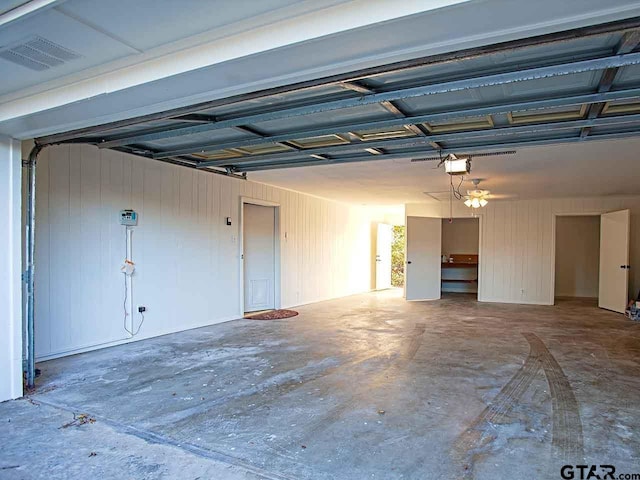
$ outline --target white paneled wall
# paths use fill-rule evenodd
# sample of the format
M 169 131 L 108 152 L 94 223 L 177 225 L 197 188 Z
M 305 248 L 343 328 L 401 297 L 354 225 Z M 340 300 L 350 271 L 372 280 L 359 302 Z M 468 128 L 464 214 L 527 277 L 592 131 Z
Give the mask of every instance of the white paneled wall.
M 125 256 L 125 230 L 118 222 L 118 210 L 132 208 L 139 212 L 139 223 L 133 234 L 133 257 L 136 267 L 133 283 L 133 305 L 147 306 L 145 324 L 136 340 L 240 317 L 240 285 L 239 218 L 241 197 L 269 200 L 281 204 L 281 279 L 282 307 L 288 307 L 366 291 L 370 289 L 370 213 L 362 209 L 256 183 L 233 179 L 87 146 L 59 146 L 45 149 L 40 155 L 37 174 L 36 313 L 36 354 L 41 359 L 129 339 L 123 327 L 124 278 L 119 268 Z M 233 226 L 226 226 L 225 217 L 232 217 Z
M 636 296 L 640 287 L 640 196 L 623 197 L 579 198 L 509 201 L 493 201 L 481 211 L 479 290 L 479 300 L 489 302 L 552 304 L 554 295 L 554 219 L 556 215 L 571 214 L 596 214 L 623 209 L 631 209 L 631 272 L 630 295 Z M 449 216 L 448 202 L 434 203 L 428 204 L 406 204 L 406 216 L 425 216 L 445 218 Z M 470 217 L 470 210 L 459 202 L 454 207 L 454 217 Z

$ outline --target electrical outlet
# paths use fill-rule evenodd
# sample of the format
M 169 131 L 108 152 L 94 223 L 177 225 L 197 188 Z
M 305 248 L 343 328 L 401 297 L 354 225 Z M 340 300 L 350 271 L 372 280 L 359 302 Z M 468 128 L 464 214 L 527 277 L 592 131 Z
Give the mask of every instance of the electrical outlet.
M 144 306 L 138 306 L 138 312 L 141 313 L 146 312 L 146 307 Z

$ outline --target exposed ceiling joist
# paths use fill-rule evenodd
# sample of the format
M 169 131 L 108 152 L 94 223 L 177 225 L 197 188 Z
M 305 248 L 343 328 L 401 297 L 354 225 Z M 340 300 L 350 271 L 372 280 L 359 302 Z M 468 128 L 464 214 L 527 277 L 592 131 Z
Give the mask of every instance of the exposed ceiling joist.
M 453 149 L 446 149 L 442 151 L 442 155 L 464 151 L 469 151 L 476 152 L 506 148 L 528 147 L 575 143 L 583 141 L 611 140 L 627 138 L 638 136 L 638 132 L 603 134 L 592 136 L 582 139 L 578 136 L 571 138 L 536 140 L 524 140 L 502 143 L 494 143 L 483 145 L 478 145 L 460 146 Z M 356 156 L 342 159 L 310 160 L 303 162 L 283 163 L 258 166 L 242 166 L 235 171 L 246 173 L 254 171 L 260 171 L 289 168 L 295 168 L 315 166 L 347 164 L 351 163 L 390 160 L 407 160 L 420 157 L 420 154 L 412 153 L 397 154 L 389 153 L 390 154 L 360 156 Z
M 640 42 L 640 30 L 632 30 L 625 33 L 616 48 L 614 52 L 619 55 L 630 53 L 635 50 Z M 602 93 L 610 91 L 614 83 L 619 71 L 619 67 L 613 67 L 605 70 L 602 75 L 598 88 L 598 92 Z M 600 102 L 589 105 L 587 113 L 587 118 L 591 119 L 596 118 L 601 114 L 605 104 L 604 102 Z M 591 127 L 584 127 L 579 135 L 583 138 L 589 135 L 591 131 Z
M 534 139 L 552 144 L 587 139 L 615 139 L 640 134 L 640 85 L 638 44 L 640 23 L 638 19 L 615 33 L 592 38 L 593 30 L 583 31 L 584 35 L 563 35 L 501 45 L 502 49 L 492 47 L 414 61 L 395 70 L 388 65 L 366 75 L 360 72 L 333 78 L 327 82 L 271 92 L 274 96 L 245 96 L 240 100 L 227 99 L 223 107 L 197 111 L 201 104 L 176 112 L 161 124 L 154 122 L 115 131 L 109 136 L 98 137 L 93 134 L 116 126 L 97 127 L 90 137 L 67 137 L 69 142 L 86 142 L 158 160 L 167 160 L 218 173 L 227 173 L 396 158 L 420 155 L 433 151 L 452 152 L 462 144 L 466 150 L 507 145 L 535 145 Z
M 277 141 L 300 137 L 327 135 L 332 133 L 347 132 L 355 130 L 363 130 L 404 125 L 408 122 L 413 124 L 427 122 L 443 121 L 472 116 L 476 116 L 507 112 L 513 110 L 522 110 L 570 105 L 579 105 L 593 101 L 605 101 L 640 98 L 640 89 L 634 89 L 595 94 L 571 96 L 561 98 L 529 101 L 510 103 L 502 105 L 484 106 L 456 111 L 452 111 L 436 114 L 415 116 L 402 119 L 397 119 L 339 126 L 325 127 L 319 129 L 296 131 L 270 137 L 270 141 Z M 261 143 L 261 141 L 233 141 L 201 146 L 202 150 L 235 148 L 241 146 Z M 162 158 L 166 155 L 188 154 L 194 152 L 194 147 L 187 147 L 168 152 L 155 153 L 152 158 Z M 433 141 L 437 141 L 434 137 Z
M 587 126 L 605 126 L 631 124 L 640 130 L 640 114 L 591 119 L 566 121 L 549 124 L 538 124 L 515 126 L 509 126 L 460 132 L 438 134 L 422 137 L 383 140 L 366 143 L 366 147 L 374 149 L 423 147 L 435 140 L 445 142 L 478 139 L 491 139 L 495 141 L 519 134 L 524 134 L 557 132 L 565 130 L 575 130 Z M 363 144 L 348 144 L 338 146 L 317 148 L 299 152 L 248 156 L 216 161 L 202 162 L 198 167 L 215 167 L 227 165 L 235 167 L 246 165 L 264 165 L 274 162 L 305 162 L 311 154 L 318 154 L 334 156 L 361 150 Z
M 102 142 L 99 146 L 103 148 L 109 148 L 202 133 L 220 129 L 323 112 L 408 98 L 505 84 L 577 73 L 640 64 L 640 52 L 623 55 L 615 55 L 607 57 L 533 68 L 488 75 L 473 76 L 463 79 L 360 96 L 356 98 L 343 99 L 261 113 L 222 120 L 213 123 L 173 129 L 166 132 L 157 132 L 127 136 L 114 140 Z

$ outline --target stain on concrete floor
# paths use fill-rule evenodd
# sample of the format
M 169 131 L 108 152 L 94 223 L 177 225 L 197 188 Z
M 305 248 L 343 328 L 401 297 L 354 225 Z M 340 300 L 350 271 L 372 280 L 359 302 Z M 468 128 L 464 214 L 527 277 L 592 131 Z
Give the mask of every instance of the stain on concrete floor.
M 62 473 L 76 472 L 73 454 L 73 435 L 83 436 L 82 446 L 93 451 L 127 443 L 126 450 L 112 450 L 122 462 L 110 462 L 104 454 L 80 459 L 99 468 L 104 478 L 117 478 L 122 463 L 135 478 L 261 478 L 338 479 L 560 478 L 559 467 L 565 460 L 579 458 L 586 463 L 613 464 L 622 472 L 640 472 L 639 453 L 640 330 L 621 315 L 603 311 L 583 300 L 563 300 L 556 307 L 484 304 L 464 295 L 450 295 L 438 302 L 406 302 L 393 290 L 302 306 L 296 319 L 267 322 L 240 320 L 42 363 L 37 392 L 29 398 L 41 406 L 22 401 L 0 403 L 0 416 L 13 422 L 11 429 L 0 429 L 0 444 L 13 446 L 0 454 L 0 478 L 86 478 Z M 56 429 L 71 417 L 71 411 L 94 414 L 98 422 L 71 431 Z M 54 460 L 62 465 L 60 471 L 48 468 Z M 41 466 L 47 477 L 34 474 Z

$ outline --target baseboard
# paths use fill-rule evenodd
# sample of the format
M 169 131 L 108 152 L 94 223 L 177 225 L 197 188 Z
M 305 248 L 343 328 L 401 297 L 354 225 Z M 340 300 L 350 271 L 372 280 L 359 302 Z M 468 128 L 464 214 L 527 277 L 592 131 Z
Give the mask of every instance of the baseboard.
M 95 344 L 85 345 L 55 352 L 40 356 L 36 356 L 36 362 L 41 362 L 101 349 L 149 339 L 205 327 L 243 318 L 235 314 L 234 316 L 225 317 L 211 321 L 204 322 L 187 328 L 175 329 L 165 329 L 151 335 L 139 336 Z

